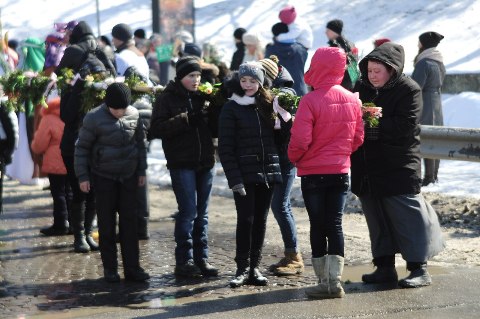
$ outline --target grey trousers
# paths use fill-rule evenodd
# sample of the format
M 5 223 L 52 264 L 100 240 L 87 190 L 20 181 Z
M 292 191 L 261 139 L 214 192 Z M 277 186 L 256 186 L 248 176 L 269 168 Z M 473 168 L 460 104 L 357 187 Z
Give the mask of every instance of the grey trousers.
M 405 260 L 409 262 L 425 262 L 443 250 L 445 244 L 438 218 L 434 210 L 429 203 L 427 203 L 422 195 L 400 195 L 388 197 L 383 197 L 361 196 L 360 199 L 369 230 L 371 243 L 372 254 L 374 258 L 385 256 L 394 255 L 399 252 Z

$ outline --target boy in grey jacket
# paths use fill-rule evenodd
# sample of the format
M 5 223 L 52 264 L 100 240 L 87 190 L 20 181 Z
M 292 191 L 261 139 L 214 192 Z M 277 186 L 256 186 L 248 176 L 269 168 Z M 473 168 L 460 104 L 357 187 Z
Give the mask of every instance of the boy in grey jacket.
M 80 183 L 80 189 L 84 192 L 89 192 L 91 182 L 95 187 L 96 206 L 98 221 L 101 257 L 104 269 L 104 277 L 107 282 L 118 282 L 120 278 L 118 272 L 116 237 L 116 212 L 119 216 L 119 225 L 120 243 L 124 270 L 125 280 L 136 281 L 146 281 L 150 276 L 139 266 L 139 248 L 137 231 L 136 198 L 137 187 L 145 185 L 147 162 L 146 164 L 145 134 L 143 128 L 139 123 L 139 112 L 131 105 L 131 91 L 124 83 L 113 83 L 106 90 L 105 103 L 88 112 L 84 119 L 75 148 L 75 171 Z

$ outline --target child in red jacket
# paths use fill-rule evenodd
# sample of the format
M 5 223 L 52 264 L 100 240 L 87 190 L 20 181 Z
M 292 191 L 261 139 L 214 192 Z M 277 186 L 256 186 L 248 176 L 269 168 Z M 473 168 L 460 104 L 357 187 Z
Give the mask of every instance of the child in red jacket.
M 31 146 L 32 151 L 37 154 L 43 155 L 42 172 L 48 174 L 50 185 L 51 194 L 53 199 L 53 212 L 54 222 L 52 226 L 40 230 L 41 233 L 47 236 L 53 236 L 66 235 L 69 229 L 68 216 L 68 203 L 71 198 L 71 192 L 66 173 L 66 169 L 63 162 L 59 145 L 63 134 L 64 124 L 60 118 L 60 98 L 58 97 L 48 102 L 48 108 L 43 108 L 41 112 L 42 119 L 33 139 Z
M 314 90 L 302 97 L 291 131 L 291 137 L 288 149 L 289 160 L 297 167 L 297 173 L 301 178 L 301 187 L 306 209 L 308 213 L 311 227 L 310 240 L 312 252 L 312 264 L 319 283 L 317 286 L 307 288 L 306 293 L 310 298 L 337 298 L 345 296 L 340 282 L 344 263 L 344 240 L 342 226 L 342 218 L 349 182 L 350 155 L 363 143 L 364 128 L 362 120 L 361 103 L 357 96 L 341 86 L 346 63 L 346 53 L 340 48 L 319 48 L 314 55 L 310 68 L 305 75 L 305 81 Z

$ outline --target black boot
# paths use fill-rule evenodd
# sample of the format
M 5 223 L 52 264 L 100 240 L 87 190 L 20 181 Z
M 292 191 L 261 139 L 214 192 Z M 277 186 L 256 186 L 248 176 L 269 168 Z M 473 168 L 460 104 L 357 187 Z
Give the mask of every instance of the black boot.
M 117 269 L 104 269 L 104 278 L 106 282 L 113 283 L 118 282 L 120 281 L 120 277 L 117 271 Z
M 429 286 L 432 282 L 431 277 L 427 270 L 427 262 L 407 262 L 407 270 L 411 271 L 410 275 L 403 279 L 398 282 L 399 286 L 403 288 L 416 288 L 425 286 Z
M 261 259 L 261 251 L 255 251 L 257 252 L 252 252 L 251 257 L 249 276 L 248 283 L 252 285 L 259 286 L 266 286 L 268 283 L 268 279 L 264 276 L 261 273 L 258 267 L 259 267 Z
M 242 286 L 248 283 L 249 274 L 249 270 L 248 266 L 249 264 L 249 260 L 245 258 L 240 258 L 236 257 L 235 260 L 237 264 L 237 269 L 235 275 L 235 276 L 229 283 L 230 287 L 233 288 L 237 288 Z
M 124 274 L 125 278 L 126 281 L 143 282 L 148 280 L 149 278 L 150 280 L 150 275 L 146 272 L 145 272 L 143 268 L 139 267 L 135 269 L 126 270 Z
M 90 247 L 86 241 L 85 237 L 84 226 L 85 212 L 84 201 L 72 202 L 72 214 L 71 218 L 74 235 L 74 251 L 78 253 L 86 253 L 90 251 Z
M 85 239 L 88 245 L 92 251 L 97 251 L 99 250 L 99 246 L 97 242 L 93 238 L 91 233 L 85 233 Z
M 74 235 L 74 251 L 78 253 L 87 253 L 90 251 L 90 247 L 86 241 L 86 239 L 83 231 L 79 232 L 76 232 Z
M 84 220 L 85 237 L 86 241 L 89 247 L 92 251 L 97 251 L 99 250 L 99 246 L 97 242 L 93 239 L 92 235 L 93 229 L 93 222 L 95 218 L 96 214 L 96 211 L 94 207 L 90 202 L 86 207 L 85 212 L 85 222 Z
M 399 279 L 395 267 L 395 255 L 391 256 L 385 256 L 374 258 L 373 261 L 374 265 L 378 268 L 372 273 L 368 274 L 364 274 L 362 277 L 362 281 L 366 283 L 382 283 L 395 282 Z
M 259 286 L 266 286 L 268 283 L 268 279 L 264 276 L 263 276 L 258 268 L 251 268 L 249 274 L 249 276 L 248 283 L 252 285 Z
M 248 283 L 249 277 L 249 268 L 247 267 L 245 268 L 237 268 L 237 270 L 235 276 L 229 283 L 230 287 L 233 288 L 237 288 L 242 286 Z

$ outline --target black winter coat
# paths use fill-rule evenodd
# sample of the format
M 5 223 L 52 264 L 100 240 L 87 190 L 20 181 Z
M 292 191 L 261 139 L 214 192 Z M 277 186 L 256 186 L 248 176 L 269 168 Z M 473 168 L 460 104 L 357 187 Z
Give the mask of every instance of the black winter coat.
M 233 54 L 230 69 L 231 71 L 235 71 L 239 69 L 239 67 L 242 63 L 245 55 L 245 44 L 244 44 L 241 42 L 240 42 L 236 44 L 237 49 Z
M 0 102 L 0 126 L 5 134 L 5 136 L 0 136 L 0 162 L 7 165 L 12 162 L 12 155 L 18 145 L 19 135 L 18 120 L 16 114 L 12 111 L 8 111 L 3 103 L 4 102 Z
M 154 104 L 149 137 L 162 139 L 162 144 L 167 162 L 167 168 L 172 169 L 211 169 L 215 162 L 214 155 L 213 136 L 212 131 L 216 131 L 217 122 L 210 118 L 208 114 L 203 118 L 197 124 L 191 125 L 188 120 L 188 112 L 199 111 L 203 109 L 205 105 L 205 98 L 197 92 L 190 92 L 186 90 L 180 82 L 171 81 L 167 86 L 164 92 L 158 96 Z
M 332 40 L 328 41 L 329 46 L 332 47 L 338 47 L 342 48 L 345 52 L 356 59 L 357 59 L 357 57 L 353 55 L 352 50 L 355 46 L 354 43 L 341 36 L 339 36 L 336 40 Z M 347 70 L 345 70 L 344 75 L 344 77 L 340 85 L 350 91 L 354 90 L 354 83 L 353 83 Z M 348 58 L 347 60 L 347 66 L 349 63 Z
M 352 192 L 358 195 L 370 195 L 382 197 L 406 194 L 418 194 L 420 190 L 420 172 L 421 168 L 420 151 L 420 128 L 419 121 L 422 110 L 422 100 L 421 91 L 417 83 L 402 73 L 404 64 L 404 51 L 400 45 L 392 43 L 386 43 L 374 50 L 360 62 L 360 69 L 363 81 L 357 86 L 362 102 L 373 102 L 382 109 L 383 116 L 380 120 L 380 139 L 376 141 L 365 140 L 364 145 L 351 155 L 352 163 L 351 169 L 352 183 Z M 367 68 L 369 59 L 379 60 L 393 67 L 395 72 L 390 81 L 381 88 L 375 89 L 369 81 Z
M 118 119 L 113 116 L 106 105 L 102 105 L 88 112 L 84 119 L 83 125 L 80 131 L 79 137 L 75 147 L 75 172 L 80 182 L 87 181 L 90 179 L 90 172 L 114 180 L 121 180 L 126 179 L 137 173 L 138 176 L 145 176 L 147 167 L 145 142 L 145 134 L 139 119 L 139 113 L 134 107 L 128 106 L 125 114 L 122 118 Z
M 264 119 L 261 115 L 255 104 L 246 105 L 237 103 L 235 100 L 231 100 L 224 105 L 220 115 L 219 126 L 219 143 L 218 150 L 220 159 L 230 188 L 239 184 L 257 184 L 264 183 L 268 184 L 281 183 L 282 181 L 278 152 L 275 143 L 273 126 Z
M 85 114 L 81 111 L 81 100 L 80 95 L 83 89 L 83 83 L 78 80 L 75 86 L 64 91 L 61 96 L 60 113 L 60 118 L 65 124 L 64 131 L 61 142 L 60 147 L 63 155 L 74 156 L 75 142 L 78 137 L 78 133 L 82 123 Z M 81 66 L 85 57 L 86 50 L 94 50 L 97 46 L 97 42 L 90 27 L 82 20 L 73 30 L 70 40 L 71 46 L 67 47 L 61 60 L 55 71 L 56 74 L 60 74 L 60 70 L 64 68 L 70 68 L 76 73 Z

